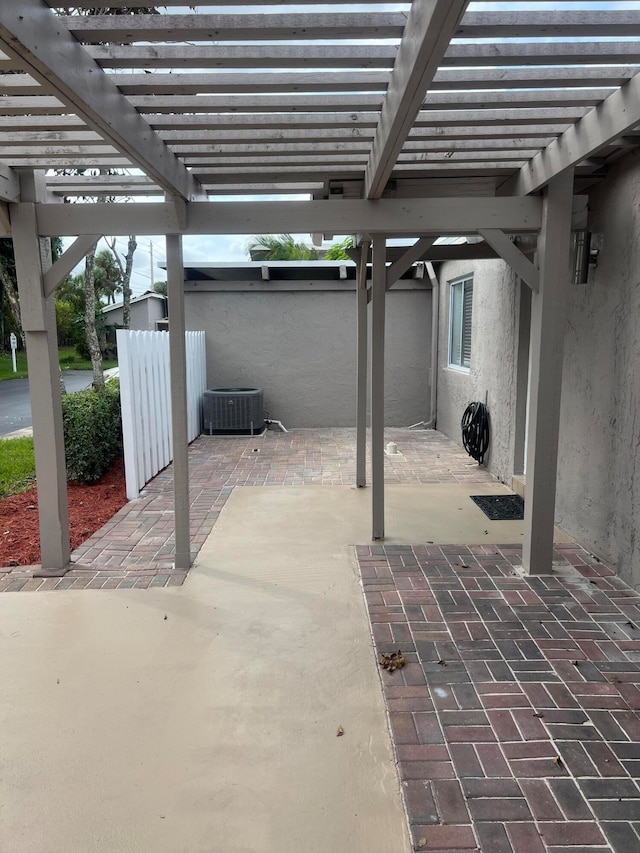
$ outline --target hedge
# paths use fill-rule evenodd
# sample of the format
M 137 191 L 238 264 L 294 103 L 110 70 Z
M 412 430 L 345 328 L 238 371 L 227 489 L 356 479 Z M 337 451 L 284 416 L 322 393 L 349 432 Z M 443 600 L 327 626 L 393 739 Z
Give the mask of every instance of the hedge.
M 119 388 L 118 381 L 109 381 L 103 390 L 90 389 L 65 395 L 62 400 L 63 420 L 67 474 L 68 479 L 84 483 L 91 483 L 96 481 L 107 471 L 115 457 L 122 450 L 122 435 Z

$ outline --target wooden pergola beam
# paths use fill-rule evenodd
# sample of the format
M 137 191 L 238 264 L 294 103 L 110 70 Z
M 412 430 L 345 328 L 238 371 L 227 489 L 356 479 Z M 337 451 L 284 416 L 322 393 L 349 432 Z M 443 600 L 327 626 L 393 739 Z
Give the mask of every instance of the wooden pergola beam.
M 134 203 L 123 205 L 101 203 L 79 205 L 41 204 L 37 206 L 38 223 L 41 236 L 73 236 L 101 233 L 126 236 L 131 233 L 166 234 L 181 231 L 186 234 L 338 233 L 383 233 L 396 236 L 435 236 L 474 233 L 481 227 L 498 228 L 508 233 L 536 233 L 540 228 L 542 201 L 534 197 L 512 198 L 457 198 L 360 200 L 270 202 L 266 204 L 193 202 L 189 206 L 187 229 L 177 228 L 173 204 L 167 203 Z
M 555 177 L 575 166 L 609 143 L 626 133 L 640 122 L 640 73 L 623 86 L 615 91 L 539 153 L 527 164 L 521 168 L 518 175 L 504 184 L 500 191 L 514 195 L 524 195 L 541 189 Z
M 400 152 L 454 32 L 468 4 L 467 0 L 433 0 L 429 2 L 413 3 L 408 15 L 405 32 L 399 48 L 390 83 L 382 105 L 380 118 L 366 168 L 364 186 L 364 197 L 372 199 L 381 197 Z

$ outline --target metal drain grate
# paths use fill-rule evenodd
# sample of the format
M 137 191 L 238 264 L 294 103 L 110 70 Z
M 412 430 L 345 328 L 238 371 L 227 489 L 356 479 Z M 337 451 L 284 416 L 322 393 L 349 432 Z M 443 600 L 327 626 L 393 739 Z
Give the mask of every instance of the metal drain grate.
M 471 498 L 490 520 L 498 521 L 507 520 L 524 520 L 524 500 L 518 495 L 476 495 Z

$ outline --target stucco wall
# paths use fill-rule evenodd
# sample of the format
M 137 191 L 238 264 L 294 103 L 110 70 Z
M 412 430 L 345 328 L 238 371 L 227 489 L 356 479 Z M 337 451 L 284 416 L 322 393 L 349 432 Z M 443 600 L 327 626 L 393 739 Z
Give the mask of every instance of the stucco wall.
M 590 267 L 588 284 L 570 287 L 567 329 L 564 353 L 556 516 L 558 523 L 586 548 L 610 563 L 625 580 L 640 590 L 640 272 L 640 157 L 631 153 L 590 196 L 590 228 L 600 246 L 597 267 Z M 473 264 L 449 263 L 440 268 L 441 304 L 438 385 L 438 429 L 460 443 L 460 417 L 468 401 L 488 397 L 492 423 L 492 446 L 488 466 L 497 477 L 508 480 L 513 472 L 519 301 L 511 272 L 499 261 L 480 261 Z M 448 281 L 474 272 L 474 290 L 471 371 L 467 374 L 447 367 L 448 325 Z
M 308 287 L 307 291 L 281 291 L 264 289 L 260 292 L 232 289 L 203 292 L 187 283 L 185 297 L 186 327 L 206 330 L 208 387 L 248 386 L 263 388 L 268 413 L 289 427 L 326 427 L 353 426 L 355 422 L 356 378 L 356 298 L 351 281 L 341 290 Z M 405 426 L 429 418 L 429 392 L 431 295 L 428 289 L 400 290 L 389 291 L 387 303 L 386 424 L 392 426 Z
M 561 525 L 584 545 L 612 563 L 622 577 L 640 589 L 640 411 L 640 202 L 640 158 L 633 154 L 618 165 L 590 198 L 590 228 L 602 240 L 596 268 L 591 268 L 588 285 L 571 287 L 568 328 L 565 343 L 557 502 L 557 517 Z
M 491 421 L 491 444 L 486 463 L 490 471 L 501 480 L 509 479 L 513 472 L 515 431 L 516 383 L 516 356 L 519 301 L 519 285 L 510 269 L 500 261 L 485 260 L 473 262 L 449 262 L 442 265 L 438 273 L 440 284 L 440 312 L 439 335 L 437 429 L 461 445 L 461 418 L 468 404 L 473 401 L 487 402 Z M 472 318 L 471 366 L 469 371 L 448 366 L 450 282 L 472 273 L 474 280 Z

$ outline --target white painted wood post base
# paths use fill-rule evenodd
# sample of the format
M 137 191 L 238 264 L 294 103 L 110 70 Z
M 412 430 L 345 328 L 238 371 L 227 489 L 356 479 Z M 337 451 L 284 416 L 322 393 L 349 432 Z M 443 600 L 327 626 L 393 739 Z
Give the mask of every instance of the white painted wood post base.
M 523 568 L 529 574 L 549 573 L 552 569 L 559 427 L 562 379 L 564 338 L 566 329 L 568 291 L 570 274 L 572 200 L 573 196 L 573 168 L 552 180 L 545 191 L 542 226 L 539 245 L 540 289 L 532 294 L 529 387 L 529 406 L 527 420 L 527 442 Z

